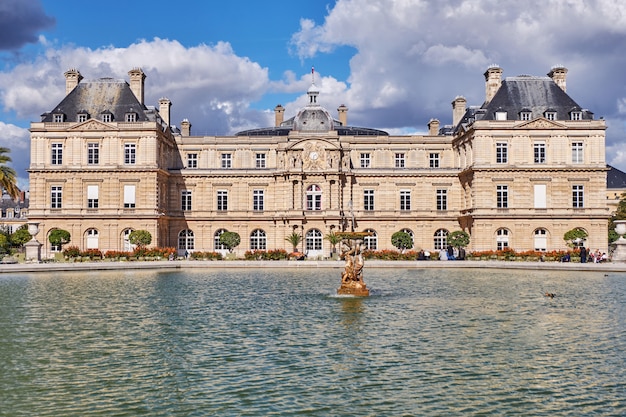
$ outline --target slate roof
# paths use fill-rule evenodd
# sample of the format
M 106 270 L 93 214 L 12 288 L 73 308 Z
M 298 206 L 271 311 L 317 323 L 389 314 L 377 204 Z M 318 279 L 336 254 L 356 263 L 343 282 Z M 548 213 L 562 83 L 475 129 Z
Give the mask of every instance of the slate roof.
M 95 80 L 81 82 L 56 106 L 49 112 L 42 114 L 42 122 L 54 122 L 54 114 L 64 113 L 64 121 L 77 122 L 79 113 L 87 113 L 89 119 L 96 119 L 101 120 L 101 114 L 108 112 L 112 114 L 114 122 L 124 122 L 127 113 L 136 113 L 137 121 L 156 121 L 156 114 L 154 110 L 150 110 L 144 105 L 139 102 L 126 81 L 109 78 L 103 78 Z
M 626 173 L 612 166 L 608 165 L 609 169 L 607 173 L 607 190 L 614 189 L 626 189 Z

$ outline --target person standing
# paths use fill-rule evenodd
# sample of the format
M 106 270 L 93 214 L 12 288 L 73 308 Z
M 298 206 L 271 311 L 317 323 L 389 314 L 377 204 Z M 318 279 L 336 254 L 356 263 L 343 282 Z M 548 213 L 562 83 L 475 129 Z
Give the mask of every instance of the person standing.
M 580 262 L 582 263 L 586 263 L 587 259 L 587 251 L 585 247 L 583 246 L 581 246 L 580 251 Z

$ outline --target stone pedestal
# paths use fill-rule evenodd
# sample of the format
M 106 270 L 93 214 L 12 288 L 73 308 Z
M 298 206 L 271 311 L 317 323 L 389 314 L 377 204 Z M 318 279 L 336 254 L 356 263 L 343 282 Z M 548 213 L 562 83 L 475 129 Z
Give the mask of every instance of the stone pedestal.
M 345 283 L 342 282 L 341 286 L 338 288 L 337 293 L 339 295 L 364 296 L 369 296 L 369 291 L 367 288 L 365 283 L 361 282 L 353 281 Z
M 624 239 L 623 235 L 626 234 L 626 220 L 614 220 L 615 225 L 615 229 L 616 233 L 620 235 L 619 239 L 614 242 L 613 241 L 614 249 L 611 257 L 611 261 L 616 262 L 626 262 L 626 239 Z
M 43 245 L 34 239 L 24 244 L 25 250 L 25 261 L 32 261 L 41 262 L 41 246 Z

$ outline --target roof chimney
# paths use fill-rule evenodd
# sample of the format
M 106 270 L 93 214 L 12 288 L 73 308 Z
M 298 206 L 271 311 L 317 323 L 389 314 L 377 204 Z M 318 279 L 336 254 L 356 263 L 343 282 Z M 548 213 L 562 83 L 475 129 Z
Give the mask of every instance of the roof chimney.
M 146 77 L 145 73 L 139 68 L 135 68 L 128 72 L 130 79 L 130 87 L 139 102 L 143 105 L 144 103 L 144 81 Z
M 457 126 L 462 118 L 466 111 L 466 106 L 467 102 L 465 98 L 461 96 L 458 96 L 451 102 L 453 111 L 453 126 Z
M 280 126 L 283 122 L 284 118 L 284 114 L 285 108 L 280 104 L 279 104 L 274 108 L 275 114 L 275 127 L 280 127 Z
M 431 119 L 428 124 L 429 134 L 429 135 L 433 136 L 437 136 L 439 132 L 440 122 L 438 119 Z
M 503 70 L 497 65 L 493 63 L 487 70 L 484 74 L 485 79 L 486 83 L 486 98 L 485 102 L 489 103 L 496 93 L 500 87 L 502 82 L 501 78 Z
M 161 117 L 168 127 L 170 124 L 170 113 L 171 101 L 167 98 L 161 98 L 159 101 L 159 113 Z
M 77 69 L 72 68 L 65 72 L 64 74 L 66 81 L 66 95 L 68 95 L 80 82 L 83 78 L 83 77 Z
M 338 108 L 337 110 L 339 115 L 339 121 L 341 122 L 342 126 L 347 126 L 347 117 L 348 107 L 343 104 L 341 104 Z
M 184 119 L 181 123 L 181 132 L 182 136 L 187 137 L 191 135 L 191 126 L 192 126 L 188 119 Z
M 566 75 L 568 71 L 565 67 L 561 65 L 557 65 L 552 67 L 550 71 L 547 75 L 566 93 Z

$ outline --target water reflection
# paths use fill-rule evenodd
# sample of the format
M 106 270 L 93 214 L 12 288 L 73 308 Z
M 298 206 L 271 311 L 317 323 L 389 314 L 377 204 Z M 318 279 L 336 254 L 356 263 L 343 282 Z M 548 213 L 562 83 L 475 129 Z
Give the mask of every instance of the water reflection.
M 489 415 L 618 415 L 626 413 L 624 370 L 626 275 L 585 273 L 574 276 L 566 272 L 397 270 L 370 269 L 366 277 L 373 296 L 366 298 L 335 297 L 339 278 L 336 270 L 243 270 L 223 271 L 70 273 L 53 277 L 42 275 L 0 275 L 0 414 L 49 416 L 222 415 Z M 545 290 L 558 294 L 552 299 L 544 296 Z

